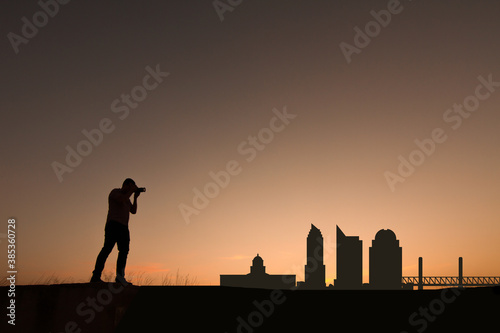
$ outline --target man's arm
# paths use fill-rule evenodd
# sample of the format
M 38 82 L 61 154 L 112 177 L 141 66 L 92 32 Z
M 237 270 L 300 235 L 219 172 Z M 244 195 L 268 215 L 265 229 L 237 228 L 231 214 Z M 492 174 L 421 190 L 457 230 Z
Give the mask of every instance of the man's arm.
M 130 213 L 135 214 L 136 214 L 137 210 L 137 198 L 140 194 L 139 192 L 135 192 L 134 195 L 133 204 L 132 204 L 130 209 Z

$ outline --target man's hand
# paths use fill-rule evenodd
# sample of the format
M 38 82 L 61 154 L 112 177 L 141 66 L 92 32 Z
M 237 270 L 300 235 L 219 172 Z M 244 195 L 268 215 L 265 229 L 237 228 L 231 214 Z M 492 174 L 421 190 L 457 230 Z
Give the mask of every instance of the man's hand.
M 140 193 L 137 189 L 134 193 L 134 200 L 138 198 L 141 192 Z

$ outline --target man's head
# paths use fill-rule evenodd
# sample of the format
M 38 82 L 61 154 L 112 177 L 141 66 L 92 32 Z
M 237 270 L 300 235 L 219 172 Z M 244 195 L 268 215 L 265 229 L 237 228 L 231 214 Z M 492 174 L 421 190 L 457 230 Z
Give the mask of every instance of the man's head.
M 125 179 L 122 185 L 122 190 L 126 193 L 130 195 L 137 190 L 138 187 L 136 185 L 134 180 L 130 178 L 126 178 L 128 179 Z

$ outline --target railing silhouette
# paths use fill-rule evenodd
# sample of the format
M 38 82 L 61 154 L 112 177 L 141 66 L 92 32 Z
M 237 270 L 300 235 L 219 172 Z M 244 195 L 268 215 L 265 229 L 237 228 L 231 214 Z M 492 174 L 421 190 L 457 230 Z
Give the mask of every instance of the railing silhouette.
M 463 258 L 459 256 L 458 265 L 458 276 L 451 277 L 447 276 L 442 277 L 436 276 L 423 277 L 423 257 L 418 257 L 418 268 L 419 276 L 402 277 L 402 285 L 418 286 L 418 290 L 422 290 L 424 286 L 452 286 L 465 287 L 492 286 L 496 286 L 500 285 L 500 277 L 471 277 L 463 276 Z
M 421 282 L 419 276 L 414 276 L 410 277 L 402 277 L 402 284 L 412 284 L 418 286 L 420 285 L 425 286 L 489 286 L 493 286 L 500 285 L 500 277 L 435 277 L 421 277 Z

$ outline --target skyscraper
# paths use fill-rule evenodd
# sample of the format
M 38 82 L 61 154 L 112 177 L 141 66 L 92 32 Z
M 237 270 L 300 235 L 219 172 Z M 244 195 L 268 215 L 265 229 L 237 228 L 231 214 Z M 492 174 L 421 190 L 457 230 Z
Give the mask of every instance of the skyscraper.
M 346 236 L 337 225 L 337 277 L 334 282 L 335 288 L 346 289 L 360 289 L 362 286 L 362 242 L 358 236 Z
M 305 267 L 305 280 L 304 287 L 310 289 L 320 289 L 325 288 L 325 266 L 323 260 L 324 247 L 323 242 L 323 237 L 320 230 L 311 223 L 311 228 L 308 235 L 307 240 L 307 261 Z
M 402 286 L 402 249 L 399 245 L 399 240 L 397 240 L 395 233 L 389 229 L 383 229 L 378 231 L 369 250 L 369 272 L 370 288 L 381 289 L 400 289 Z

